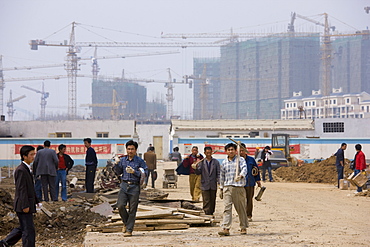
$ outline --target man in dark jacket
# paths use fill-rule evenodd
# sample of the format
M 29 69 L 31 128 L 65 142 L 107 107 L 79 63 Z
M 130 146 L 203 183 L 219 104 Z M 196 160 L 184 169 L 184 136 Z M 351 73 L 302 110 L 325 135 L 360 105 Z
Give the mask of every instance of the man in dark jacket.
M 216 200 L 217 186 L 219 182 L 220 165 L 217 159 L 212 158 L 212 147 L 205 147 L 204 149 L 205 159 L 197 165 L 195 170 L 195 174 L 201 175 L 201 186 L 203 202 L 203 209 L 206 215 L 213 215 L 215 208 Z
M 50 191 L 51 201 L 57 201 L 58 199 L 56 195 L 55 182 L 57 174 L 58 162 L 58 158 L 56 152 L 52 149 L 50 149 L 50 141 L 46 140 L 44 143 L 44 148 L 38 151 L 34 161 L 34 166 L 36 170 L 36 176 L 41 176 L 41 181 L 44 199 L 44 201 L 49 201 L 49 197 L 48 195 Z
M 93 141 L 89 138 L 85 138 L 83 141 L 86 148 L 87 148 L 86 152 L 85 163 L 86 168 L 85 179 L 85 184 L 86 192 L 89 193 L 94 193 L 94 183 L 96 171 L 98 163 L 98 162 L 95 150 L 91 147 L 91 142 Z
M 193 201 L 198 201 L 200 200 L 201 192 L 200 183 L 201 185 L 200 179 L 201 181 L 201 175 L 199 175 L 195 174 L 195 171 L 192 165 L 198 163 L 203 157 L 202 155 L 198 153 L 198 147 L 193 145 L 192 149 L 191 154 L 186 157 L 183 161 L 183 165 L 185 168 L 189 167 L 190 169 L 189 179 L 190 191 L 191 196 Z
M 269 181 L 272 182 L 273 182 L 272 172 L 272 168 L 271 164 L 270 157 L 273 153 L 270 149 L 269 145 L 268 147 L 267 145 L 262 152 L 261 154 L 262 164 L 262 179 L 264 183 L 266 181 L 265 176 L 266 170 L 268 171 Z
M 336 156 L 336 165 L 338 176 L 338 181 L 337 186 L 339 189 L 339 183 L 340 179 L 343 179 L 344 165 L 345 160 L 344 155 L 344 150 L 346 150 L 347 146 L 347 144 L 346 143 L 342 143 L 341 146 L 341 148 L 333 155 Z
M 252 221 L 253 204 L 253 200 L 256 182 L 258 185 L 258 187 L 261 187 L 261 183 L 260 180 L 261 180 L 258 166 L 254 158 L 247 155 L 246 151 L 242 148 L 240 150 L 240 156 L 244 158 L 246 162 L 248 173 L 247 177 L 246 178 L 246 186 L 244 187 L 246 192 L 247 204 L 247 216 L 249 221 Z M 242 143 L 241 144 L 242 147 L 246 148 L 246 144 Z
M 31 168 L 31 164 L 34 160 L 35 156 L 35 148 L 31 146 L 25 145 L 20 150 L 20 154 L 22 162 L 16 169 L 14 173 L 15 185 L 16 186 L 14 202 L 14 210 L 19 218 L 20 226 L 12 230 L 10 234 L 4 239 L 0 241 L 0 246 L 14 246 L 22 237 L 22 246 L 27 247 L 35 247 L 35 229 L 33 219 L 33 213 L 36 213 L 36 205 L 38 202 L 34 188 L 34 184 L 33 179 Z
M 147 165 L 148 169 L 148 176 L 146 176 L 146 180 L 145 182 L 146 186 L 148 184 L 149 176 L 151 176 L 152 189 L 153 188 L 155 188 L 155 179 L 153 175 L 155 173 L 157 166 L 157 160 L 156 155 L 154 152 L 154 147 L 149 147 L 149 152 L 148 150 L 145 154 L 144 152 L 144 159 Z
M 67 201 L 67 194 L 66 177 L 68 172 L 72 167 L 74 163 L 72 159 L 69 155 L 65 154 L 66 150 L 66 145 L 62 144 L 58 147 L 59 152 L 58 155 L 58 160 L 59 160 L 57 173 L 56 186 L 56 195 L 58 199 L 59 189 L 59 183 L 61 183 L 62 187 L 61 193 L 61 197 L 63 201 Z

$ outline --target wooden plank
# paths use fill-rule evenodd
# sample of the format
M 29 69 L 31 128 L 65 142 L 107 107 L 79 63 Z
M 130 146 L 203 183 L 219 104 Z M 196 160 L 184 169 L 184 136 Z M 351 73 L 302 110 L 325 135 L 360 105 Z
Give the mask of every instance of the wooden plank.
M 47 216 L 51 218 L 52 216 L 52 212 L 49 211 L 49 210 L 42 206 L 41 209 L 41 211 L 47 215 Z
M 136 220 L 135 222 L 138 224 L 154 225 L 171 224 L 201 224 L 205 223 L 205 220 L 201 219 L 188 219 L 184 218 L 186 219 L 150 219 Z
M 187 224 L 165 224 L 163 225 L 159 225 L 154 227 L 156 231 L 157 230 L 169 230 L 184 229 L 188 229 L 189 227 L 189 225 Z
M 118 193 L 120 190 L 121 189 L 117 189 L 110 191 L 109 191 L 101 194 L 104 195 L 110 195 Z
M 138 212 L 136 215 L 136 219 L 140 219 L 155 218 L 160 218 L 168 216 L 172 216 L 173 212 L 168 210 L 152 210 L 154 211 Z
M 198 215 L 198 217 L 201 213 L 201 211 L 196 210 L 192 210 L 188 209 L 178 208 L 177 211 L 179 212 L 188 213 L 186 214 Z

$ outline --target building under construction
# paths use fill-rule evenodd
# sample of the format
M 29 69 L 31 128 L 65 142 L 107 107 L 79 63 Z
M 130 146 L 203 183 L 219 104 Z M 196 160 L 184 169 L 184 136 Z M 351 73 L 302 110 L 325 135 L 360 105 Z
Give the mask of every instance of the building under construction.
M 193 119 L 196 120 L 218 118 L 222 117 L 220 110 L 220 96 L 221 92 L 220 75 L 220 58 L 194 58 L 193 62 L 194 85 L 193 94 L 194 100 L 194 104 Z
M 319 88 L 320 39 L 317 34 L 311 36 L 299 37 L 292 37 L 287 34 L 279 37 L 268 37 L 240 42 L 234 42 L 222 47 L 221 48 L 221 55 L 219 64 L 220 72 L 219 82 L 207 85 L 208 91 L 213 92 L 203 104 L 208 106 L 215 105 L 218 107 L 215 118 L 238 119 L 274 119 L 280 118 L 280 109 L 282 108 L 284 99 L 290 98 L 294 91 L 302 91 L 305 95 L 310 95 L 313 89 Z M 202 103 L 196 104 L 198 98 L 195 98 L 194 111 L 195 119 L 210 119 L 209 115 L 202 115 L 199 107 Z M 201 75 L 207 61 L 194 60 L 194 71 Z M 213 68 L 217 68 L 217 60 L 212 64 Z M 194 97 L 199 95 L 194 91 Z M 211 99 L 218 103 L 210 102 Z M 212 71 L 213 75 L 218 72 Z M 216 88 L 220 84 L 220 89 Z M 195 86 L 195 91 L 199 91 Z
M 160 118 L 166 114 L 166 108 L 164 104 L 153 102 L 146 102 L 147 90 L 144 86 L 121 79 L 115 80 L 94 80 L 92 84 L 92 104 L 90 105 L 92 108 L 92 114 L 94 119 L 131 119 L 144 120 L 156 118 Z
M 333 74 L 333 83 L 332 88 L 342 88 L 344 93 L 360 93 L 364 91 L 370 94 L 370 34 L 369 30 L 364 30 L 361 35 L 350 37 L 346 37 L 338 38 L 332 42 L 333 52 L 332 70 Z

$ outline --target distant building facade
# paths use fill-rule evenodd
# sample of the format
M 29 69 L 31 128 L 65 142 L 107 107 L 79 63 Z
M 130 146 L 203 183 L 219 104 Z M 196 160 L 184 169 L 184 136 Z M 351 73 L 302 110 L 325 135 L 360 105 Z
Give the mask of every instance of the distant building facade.
M 342 87 L 338 89 L 333 89 L 332 93 L 328 96 L 322 96 L 321 91 L 312 91 L 312 95 L 308 97 L 303 97 L 301 92 L 293 93 L 293 97 L 284 101 L 284 107 L 281 111 L 281 119 L 285 120 L 294 119 L 306 119 L 329 118 L 370 118 L 370 94 L 366 92 L 358 93 L 343 93 Z

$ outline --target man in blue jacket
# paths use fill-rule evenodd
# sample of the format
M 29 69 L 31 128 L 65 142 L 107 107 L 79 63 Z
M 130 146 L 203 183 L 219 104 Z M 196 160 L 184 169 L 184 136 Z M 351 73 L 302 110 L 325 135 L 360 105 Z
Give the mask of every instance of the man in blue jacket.
M 147 173 L 147 166 L 144 160 L 137 156 L 138 143 L 132 140 L 131 140 L 126 143 L 126 147 L 127 155 L 121 158 L 119 163 L 114 168 L 114 170 L 117 175 L 121 175 L 122 182 L 120 186 L 120 190 L 118 195 L 117 206 L 124 226 L 122 230 L 125 237 L 131 237 L 135 222 L 137 209 L 139 201 L 140 189 L 141 183 L 145 182 L 145 177 Z M 125 208 L 128 203 L 128 210 Z
M 244 187 L 246 192 L 247 204 L 247 216 L 249 221 L 252 221 L 253 201 L 254 194 L 256 182 L 258 185 L 258 187 L 261 187 L 261 183 L 260 180 L 261 180 L 258 166 L 254 158 L 247 155 L 246 150 L 245 152 L 246 146 L 243 142 L 241 145 L 245 149 L 241 148 L 240 151 L 240 156 L 244 158 L 246 161 L 247 166 L 248 174 L 246 178 L 246 186 Z

